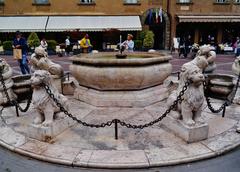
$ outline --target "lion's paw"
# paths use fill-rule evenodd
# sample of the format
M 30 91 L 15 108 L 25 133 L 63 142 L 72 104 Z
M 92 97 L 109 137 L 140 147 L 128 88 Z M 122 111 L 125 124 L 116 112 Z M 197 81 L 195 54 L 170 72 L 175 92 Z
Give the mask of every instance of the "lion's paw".
M 195 121 L 202 124 L 206 122 L 205 121 L 202 117 L 199 117 L 195 119 Z
M 53 122 L 52 120 L 47 120 L 45 121 L 41 124 L 45 127 L 49 127 Z
M 180 119 L 181 118 L 181 114 L 180 113 L 176 111 L 172 111 L 170 115 L 172 117 L 175 119 Z
M 195 121 L 190 119 L 188 120 L 184 120 L 184 122 L 186 125 L 191 126 L 195 125 Z
M 42 123 L 42 122 L 41 118 L 37 117 L 36 117 L 33 122 L 33 123 L 37 125 Z

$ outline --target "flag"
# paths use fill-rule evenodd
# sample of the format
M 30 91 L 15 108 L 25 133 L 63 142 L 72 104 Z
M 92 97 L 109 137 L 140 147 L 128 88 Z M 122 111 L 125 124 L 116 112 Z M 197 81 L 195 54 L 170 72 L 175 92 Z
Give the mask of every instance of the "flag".
M 163 21 L 163 11 L 161 6 L 159 12 L 160 21 L 158 22 L 162 23 Z
M 156 19 L 156 23 L 159 23 L 159 16 L 158 11 L 157 9 L 155 15 Z
M 148 18 L 149 22 L 149 25 L 152 24 L 152 16 L 153 18 L 152 13 L 152 9 L 150 9 Z

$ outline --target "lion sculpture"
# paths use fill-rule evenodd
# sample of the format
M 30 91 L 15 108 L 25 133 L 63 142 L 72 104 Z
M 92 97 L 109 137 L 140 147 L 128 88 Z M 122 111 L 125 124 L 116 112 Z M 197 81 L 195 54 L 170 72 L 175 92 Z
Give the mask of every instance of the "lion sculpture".
M 0 71 L 2 74 L 3 78 L 10 100 L 13 100 L 17 98 L 17 97 L 14 93 L 12 89 L 12 87 L 14 83 L 12 79 L 11 79 L 13 72 L 12 68 L 9 65 L 5 60 L 0 58 Z M 2 86 L 2 82 L 0 82 L 0 105 L 3 105 L 8 103 L 8 100 L 4 91 L 3 84 Z
M 199 67 L 205 67 L 208 63 L 205 58 L 200 56 L 199 60 L 192 61 L 183 65 L 181 69 L 179 84 L 179 85 L 177 90 L 172 92 L 172 93 L 169 97 L 167 103 L 169 107 L 170 107 L 177 98 L 177 97 L 187 81 L 190 81 L 191 83 L 185 93 L 182 97 L 182 101 L 178 103 L 177 108 L 173 111 L 172 111 L 170 115 L 176 119 L 183 120 L 183 121 L 186 125 L 191 126 L 195 125 L 197 123 L 204 123 L 204 121 L 201 115 L 203 103 L 204 103 L 204 93 L 203 86 L 204 76 L 202 73 L 202 69 Z
M 48 71 L 51 75 L 55 75 L 59 77 L 59 78 L 63 76 L 64 72 L 63 73 L 63 69 L 60 65 L 53 62 L 48 58 L 48 55 L 44 48 L 38 47 L 36 47 L 35 50 L 36 51 L 32 54 L 31 59 L 30 61 L 32 65 L 32 69 L 33 71 L 40 70 L 44 70 Z
M 234 74 L 239 75 L 240 73 L 240 56 L 238 56 L 235 60 L 232 66 L 232 70 Z
M 204 71 L 205 73 L 209 73 L 213 72 L 216 68 L 217 67 L 215 62 L 216 56 L 216 55 L 215 51 L 212 51 L 210 47 L 211 46 L 204 46 L 200 47 L 200 48 L 196 56 L 198 57 L 199 56 L 204 56 L 206 59 L 208 63 L 208 65 L 209 66 L 205 67 Z
M 68 109 L 68 102 L 67 104 L 68 99 L 64 96 L 58 92 L 58 91 L 53 85 L 51 76 L 49 72 L 44 70 L 36 70 L 31 78 L 31 82 L 33 89 L 32 102 L 37 112 L 37 115 L 34 120 L 34 124 L 41 124 L 46 127 L 50 126 L 53 122 L 56 117 L 57 113 L 60 112 L 60 108 L 56 106 L 56 104 L 50 97 L 46 91 L 44 87 L 44 84 L 49 86 L 52 92 L 59 102 L 60 103 L 64 106 L 67 111 Z

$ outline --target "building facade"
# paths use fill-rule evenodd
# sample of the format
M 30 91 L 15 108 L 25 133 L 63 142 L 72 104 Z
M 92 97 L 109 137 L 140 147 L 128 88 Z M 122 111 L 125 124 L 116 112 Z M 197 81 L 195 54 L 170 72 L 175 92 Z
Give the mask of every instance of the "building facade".
M 78 32 L 88 32 L 100 42 L 105 40 L 108 35 L 105 31 L 112 28 L 109 26 L 105 26 L 104 22 L 111 22 L 107 16 L 112 16 L 115 22 L 125 24 L 124 28 L 119 28 L 121 34 L 125 35 L 130 32 L 136 35 L 136 34 L 140 29 L 133 26 L 136 21 L 132 21 L 129 19 L 123 22 L 121 18 L 114 18 L 114 16 L 123 17 L 130 16 L 138 16 L 141 23 L 142 29 L 148 29 L 153 31 L 155 35 L 155 49 L 167 49 L 171 47 L 173 38 L 191 35 L 193 42 L 200 43 L 206 43 L 210 37 L 215 39 L 216 43 L 220 43 L 233 40 L 237 36 L 239 36 L 240 16 L 240 0 L 0 0 L 0 20 L 9 20 L 3 17 L 32 16 L 47 17 L 49 18 L 44 19 L 45 25 L 41 31 L 51 31 L 50 37 L 59 37 L 60 33 L 64 32 L 65 34 L 78 35 Z M 54 26 L 48 30 L 54 19 L 52 16 L 56 16 L 69 17 L 61 20 L 56 20 Z M 84 21 L 82 18 L 78 20 L 70 17 L 72 16 L 82 17 L 91 16 L 88 22 L 79 22 Z M 14 29 L 7 30 L 8 25 L 3 28 L 0 27 L 0 32 L 14 32 Z M 98 28 L 100 24 L 104 26 L 100 29 L 82 29 L 87 25 Z M 69 25 L 74 24 L 69 21 L 76 21 L 74 27 L 70 28 L 66 26 Z M 95 17 L 103 17 L 100 22 L 96 22 Z M 8 27 L 12 27 L 11 22 Z M 118 29 L 116 23 L 116 28 L 113 29 Z M 16 22 L 13 20 L 12 24 Z
M 69 1 L 63 0 L 0 0 L 0 16 L 65 16 L 128 16 L 139 16 L 142 28 L 147 28 L 151 30 L 155 33 L 155 49 L 164 49 L 169 47 L 170 39 L 170 21 L 167 12 L 168 0 L 67 0 Z M 155 15 L 159 15 L 158 14 L 161 8 L 163 16 L 162 22 L 157 23 L 151 23 L 145 24 L 146 20 L 150 20 L 148 18 L 149 11 Z M 101 33 L 89 34 L 97 37 L 98 41 L 105 41 L 100 37 L 105 37 L 104 29 Z M 125 35 L 129 32 L 136 35 L 136 31 L 130 28 L 125 30 L 122 34 L 126 37 Z M 75 30 L 83 31 L 80 26 Z M 53 33 L 49 35 L 57 36 Z M 1 29 L 5 32 L 7 29 Z M 66 26 L 68 23 L 66 19 Z M 128 24 L 132 23 L 130 20 Z M 89 30 L 84 30 L 84 32 L 88 31 Z M 85 23 L 80 24 L 84 25 Z M 58 30 L 54 31 L 57 32 Z
M 240 0 L 179 0 L 175 1 L 170 1 L 170 8 L 169 12 L 171 16 L 172 25 L 171 30 L 171 37 L 183 37 L 189 35 L 192 37 L 192 41 L 196 43 L 205 44 L 209 43 L 210 40 L 215 42 L 217 44 L 229 42 L 233 42 L 236 37 L 240 35 L 240 29 L 239 31 L 240 23 Z

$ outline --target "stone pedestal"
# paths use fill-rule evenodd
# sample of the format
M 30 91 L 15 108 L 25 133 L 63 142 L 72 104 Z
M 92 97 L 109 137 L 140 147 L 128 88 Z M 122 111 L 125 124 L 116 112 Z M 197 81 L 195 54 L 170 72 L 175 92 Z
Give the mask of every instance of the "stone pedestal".
M 51 126 L 47 127 L 45 127 L 41 125 L 29 124 L 28 129 L 28 137 L 43 141 L 45 141 L 45 142 L 49 141 L 66 130 L 67 129 L 75 124 L 75 121 L 67 117 L 60 119 L 56 119 Z
M 240 104 L 240 84 L 235 95 L 233 102 L 237 104 Z M 234 82 L 234 85 L 238 84 L 237 83 L 237 77 L 236 77 L 233 82 Z
M 150 88 L 137 91 L 101 91 L 84 87 L 81 86 L 77 87 L 74 93 L 74 98 L 97 107 L 145 107 L 161 101 L 165 99 L 169 96 L 170 88 L 163 85 L 159 85 L 159 86 L 152 87 Z
M 183 139 L 188 143 L 191 143 L 200 141 L 204 140 L 208 138 L 209 127 L 208 124 L 197 124 L 193 126 L 188 126 L 184 124 L 181 120 L 177 120 L 171 117 L 172 116 L 168 116 L 164 119 L 163 123 L 166 127 L 172 131 L 178 136 Z
M 62 78 L 58 78 L 60 77 L 56 75 L 52 75 L 53 83 L 53 84 L 57 89 L 59 92 L 60 93 L 62 93 Z
M 69 80 L 71 81 L 64 81 L 62 84 L 62 90 L 64 95 L 73 95 L 76 88 L 76 86 L 73 81 Z

